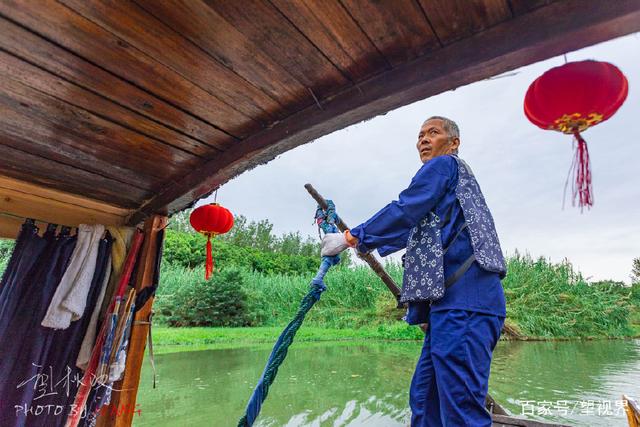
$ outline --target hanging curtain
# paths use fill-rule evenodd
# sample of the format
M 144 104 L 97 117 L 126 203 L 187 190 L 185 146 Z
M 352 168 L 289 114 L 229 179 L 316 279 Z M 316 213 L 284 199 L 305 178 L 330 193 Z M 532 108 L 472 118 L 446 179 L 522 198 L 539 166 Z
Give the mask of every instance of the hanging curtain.
M 47 353 L 51 343 L 52 333 L 39 325 L 64 270 L 75 245 L 75 237 L 68 236 L 68 231 L 55 237 L 55 227 L 50 226 L 41 239 L 45 246 L 41 254 L 33 264 L 32 268 L 22 278 L 16 277 L 17 286 L 11 296 L 13 311 L 8 317 L 4 332 L 0 337 L 0 346 L 3 350 L 0 368 L 4 379 L 0 386 L 0 397 L 8 411 L 2 411 L 2 426 L 25 426 L 28 410 L 32 406 L 33 399 L 37 400 L 44 394 L 53 392 L 49 379 L 56 380 L 49 375 L 48 368 L 43 365 L 43 355 Z
M 26 425 L 32 427 L 38 426 L 47 427 L 64 426 L 78 387 L 78 382 L 83 373 L 76 365 L 77 356 L 91 317 L 91 310 L 87 310 L 79 320 L 72 322 L 69 328 L 58 330 L 46 328 L 52 336 L 52 343 L 46 356 L 44 366 L 50 367 L 50 373 L 54 379 L 68 378 L 61 387 L 57 387 L 56 393 L 39 400 L 38 405 L 51 405 L 55 407 L 64 408 L 59 415 L 44 417 L 29 417 Z M 101 285 L 105 276 L 109 274 L 110 253 L 112 242 L 112 237 L 108 234 L 99 243 L 96 268 L 89 291 L 86 304 L 87 308 L 93 308 L 97 301 Z

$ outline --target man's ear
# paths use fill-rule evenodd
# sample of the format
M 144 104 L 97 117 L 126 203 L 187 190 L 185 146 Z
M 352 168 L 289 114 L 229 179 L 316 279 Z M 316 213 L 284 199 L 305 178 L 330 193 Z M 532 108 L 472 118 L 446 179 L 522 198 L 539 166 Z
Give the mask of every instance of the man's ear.
M 460 143 L 460 139 L 457 137 L 455 137 L 451 139 L 450 151 L 454 153 L 457 149 L 458 150 Z

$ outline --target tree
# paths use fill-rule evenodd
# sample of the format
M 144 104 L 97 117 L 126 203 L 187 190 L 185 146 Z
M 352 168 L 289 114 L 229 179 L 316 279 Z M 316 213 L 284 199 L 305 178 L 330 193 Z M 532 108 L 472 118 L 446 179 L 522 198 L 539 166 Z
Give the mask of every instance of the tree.
M 632 283 L 640 283 L 640 257 L 638 258 L 633 259 L 632 266 L 632 270 L 631 277 Z
M 278 236 L 273 233 L 273 224 L 267 219 L 256 221 L 248 221 L 244 215 L 235 215 L 234 220 L 234 225 L 228 233 L 215 237 L 238 247 L 253 248 L 264 252 L 281 253 L 287 255 L 297 255 L 319 257 L 320 253 L 320 245 L 318 240 L 310 236 L 303 237 L 299 232 L 289 232 Z M 189 217 L 193 209 L 186 209 L 171 216 L 167 228 L 182 233 L 195 233 L 190 224 Z
M 188 233 L 194 231 L 190 224 L 189 217 L 194 208 L 188 208 L 176 213 L 171 216 L 168 223 L 167 228 L 181 232 Z

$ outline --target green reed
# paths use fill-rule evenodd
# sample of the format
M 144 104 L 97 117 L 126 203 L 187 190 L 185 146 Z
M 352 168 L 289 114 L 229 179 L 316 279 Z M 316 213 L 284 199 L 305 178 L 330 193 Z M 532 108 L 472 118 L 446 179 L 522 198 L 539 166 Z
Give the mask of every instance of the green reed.
M 640 330 L 636 323 L 640 317 L 640 285 L 625 287 L 614 282 L 589 283 L 567 262 L 553 263 L 543 258 L 537 259 L 517 253 L 508 259 L 508 274 L 503 283 L 507 304 L 507 325 L 523 337 L 556 338 L 620 337 L 638 335 Z M 336 328 L 364 328 L 377 331 L 379 336 L 391 339 L 419 338 L 420 334 L 418 328 L 409 328 L 400 320 L 404 312 L 395 308 L 395 300 L 377 276 L 366 265 L 353 268 L 339 267 L 331 269 L 325 278 L 327 289 L 320 300 L 308 314 L 305 324 L 313 327 Z M 308 290 L 313 274 L 293 275 L 269 275 L 243 269 L 244 287 L 249 296 L 248 307 L 256 321 L 255 326 L 283 326 L 293 317 L 302 298 Z M 202 275 L 202 271 L 166 265 L 163 269 L 158 298 L 167 298 L 181 286 L 187 286 Z M 396 282 L 401 283 L 402 269 L 398 264 L 390 263 L 385 266 Z

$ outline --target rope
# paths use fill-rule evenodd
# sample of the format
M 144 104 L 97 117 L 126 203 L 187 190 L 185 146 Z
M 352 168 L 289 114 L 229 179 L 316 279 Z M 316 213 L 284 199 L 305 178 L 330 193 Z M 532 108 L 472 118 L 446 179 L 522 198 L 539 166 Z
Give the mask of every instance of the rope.
M 284 329 L 275 344 L 259 381 L 248 403 L 244 414 L 238 423 L 238 427 L 251 427 L 255 421 L 268 394 L 269 389 L 275 378 L 279 368 L 285 359 L 291 344 L 307 313 L 320 298 L 322 292 L 326 290 L 323 278 L 331 267 L 339 262 L 339 256 L 328 257 L 326 256 L 322 258 L 320 267 L 310 286 L 310 290 L 301 301 L 299 309 L 293 319 Z M 316 212 L 316 221 L 319 227 L 326 233 L 337 232 L 335 221 L 337 217 L 333 202 L 327 200 L 329 207 L 325 212 L 320 207 Z

